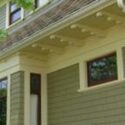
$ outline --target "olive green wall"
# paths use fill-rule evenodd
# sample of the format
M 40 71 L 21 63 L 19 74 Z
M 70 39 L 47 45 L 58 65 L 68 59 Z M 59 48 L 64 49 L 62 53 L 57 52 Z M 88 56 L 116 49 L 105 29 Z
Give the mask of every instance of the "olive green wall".
M 6 25 L 6 6 L 5 5 L 1 7 L 0 8 L 0 29 L 4 28 L 2 29 L 4 29 Z
M 92 89 L 87 91 L 81 92 L 76 92 L 79 88 L 79 77 L 78 64 L 71 66 L 52 73 L 48 74 L 48 125 L 125 125 L 125 83 L 113 84 L 106 86 Z
M 10 97 L 10 125 L 24 125 L 24 72 L 22 71 L 18 71 L 20 72 L 17 72 L 11 75 L 11 82 Z

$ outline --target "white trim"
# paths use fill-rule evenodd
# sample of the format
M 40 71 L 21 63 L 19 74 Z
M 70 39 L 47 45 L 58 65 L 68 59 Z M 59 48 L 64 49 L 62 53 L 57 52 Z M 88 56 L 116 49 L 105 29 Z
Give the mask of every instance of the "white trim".
M 122 80 L 124 79 L 124 75 L 123 73 L 124 73 L 123 69 L 123 65 L 122 62 L 121 62 L 123 57 L 122 56 L 121 54 L 123 53 L 119 49 L 115 51 L 116 53 L 117 68 L 118 69 L 117 74 L 118 79 L 116 80 L 109 81 L 102 83 L 100 83 L 100 84 L 89 87 L 88 86 L 88 82 L 87 75 L 88 77 L 87 66 L 87 61 L 92 60 L 94 58 L 95 59 L 99 57 L 102 57 L 113 52 L 113 51 L 107 53 L 106 51 L 105 53 L 100 55 L 100 56 L 93 57 L 88 60 L 83 61 L 85 62 L 80 62 L 79 65 L 79 71 L 80 85 L 80 89 L 78 89 L 78 92 L 80 92 L 87 89 L 92 88 L 94 88 L 96 86 L 102 86 L 100 85 L 111 83 L 115 81 Z M 123 75 L 121 75 L 121 69 L 122 70 L 123 74 L 122 72 Z M 122 65 L 121 67 L 118 65 Z
M 24 71 L 25 76 L 24 79 L 25 79 L 24 82 L 24 125 L 30 125 L 30 75 L 29 71 Z
M 11 80 L 10 79 L 10 75 L 8 75 L 7 78 L 8 83 L 7 86 L 7 113 L 6 124 L 9 125 L 10 125 L 10 86 Z
M 124 80 L 124 71 L 125 69 L 124 69 L 124 63 L 123 63 L 123 52 L 121 47 L 118 47 L 118 49 L 117 49 L 117 72 L 118 72 L 118 80 Z M 124 70 L 123 69 L 124 69 Z
M 9 3 L 7 3 L 6 6 L 6 28 L 10 27 L 9 26 Z
M 123 10 L 124 13 L 125 11 L 125 0 L 117 0 L 117 3 L 119 7 Z
M 31 112 L 30 109 L 30 73 L 37 73 L 41 75 L 41 124 L 43 125 L 47 125 L 47 113 L 48 115 L 47 110 L 47 77 L 45 72 L 41 71 L 40 67 L 39 70 L 36 68 L 32 69 L 31 67 L 27 68 L 28 67 L 24 67 L 20 69 L 23 70 L 25 75 L 25 81 L 24 86 L 25 84 L 24 91 L 24 125 L 31 125 L 30 112 Z
M 47 99 L 47 77 L 46 73 L 42 73 L 41 76 L 42 77 L 41 80 L 42 80 L 41 83 L 41 125 L 48 125 L 47 119 L 48 121 L 48 117 L 47 104 L 48 106 Z
M 21 20 L 25 19 L 24 18 L 24 10 L 25 9 L 21 8 Z
M 79 72 L 80 86 L 80 90 L 82 88 L 83 89 L 87 88 L 87 71 L 86 62 L 80 61 L 79 66 Z
M 116 80 L 102 84 L 97 85 L 95 86 L 89 87 L 85 89 L 80 89 L 76 92 L 84 92 L 97 89 L 103 88 L 107 86 L 112 86 L 110 85 L 118 84 L 122 82 L 125 82 L 125 79 L 121 80 Z

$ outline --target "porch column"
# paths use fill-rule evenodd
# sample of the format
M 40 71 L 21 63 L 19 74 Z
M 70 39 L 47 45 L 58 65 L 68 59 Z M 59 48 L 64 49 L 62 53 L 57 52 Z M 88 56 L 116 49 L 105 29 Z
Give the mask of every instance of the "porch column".
M 10 125 L 24 125 L 24 72 L 22 71 L 18 71 L 18 72 L 11 74 L 10 79 Z

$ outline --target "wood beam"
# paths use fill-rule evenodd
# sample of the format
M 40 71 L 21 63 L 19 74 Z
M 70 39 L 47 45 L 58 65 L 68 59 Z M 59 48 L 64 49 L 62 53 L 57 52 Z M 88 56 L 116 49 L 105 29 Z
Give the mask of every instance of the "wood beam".
M 107 16 L 107 21 L 109 21 L 113 20 L 116 21 L 116 24 L 124 23 L 125 22 L 125 18 L 121 16 L 108 12 L 104 11 L 101 12 L 103 17 L 103 15 L 106 16 Z M 109 20 L 109 19 L 110 19 L 111 20 Z
M 48 50 L 49 52 L 49 53 L 62 54 L 65 52 L 65 49 L 60 47 L 52 46 L 54 45 L 44 44 L 40 44 L 39 46 L 41 47 L 41 50 L 45 51 L 43 50 Z
M 69 45 L 74 46 L 80 47 L 83 46 L 83 41 L 78 39 L 65 36 L 56 34 L 54 35 L 52 35 L 51 38 L 56 39 L 56 38 L 60 39 L 60 42 L 66 42 L 67 44 L 67 45 L 71 46 Z
M 82 31 L 80 32 L 84 32 L 82 33 L 86 32 L 90 32 L 90 35 L 93 35 L 91 36 L 96 35 L 97 35 L 101 37 L 104 37 L 105 36 L 105 32 L 99 29 L 89 26 L 81 24 L 73 24 L 72 26 L 71 24 L 71 29 L 78 28 Z

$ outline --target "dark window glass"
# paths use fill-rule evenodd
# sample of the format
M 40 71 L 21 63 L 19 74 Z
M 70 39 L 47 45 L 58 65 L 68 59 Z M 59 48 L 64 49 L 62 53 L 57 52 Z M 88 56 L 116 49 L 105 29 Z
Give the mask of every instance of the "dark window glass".
M 7 79 L 3 79 L 1 80 L 0 81 L 0 125 L 6 125 L 6 103 L 7 89 Z
M 18 20 L 21 19 L 21 8 L 17 7 L 18 6 L 14 3 L 10 3 L 10 24 L 12 24 Z
M 116 53 L 114 53 L 109 55 L 96 59 L 93 60 L 88 62 L 87 64 L 88 72 L 88 86 L 92 86 L 98 84 L 99 84 L 110 81 L 118 79 L 117 78 L 117 66 L 116 57 Z
M 30 90 L 31 96 L 34 95 L 36 95 L 38 97 L 38 101 L 37 114 L 38 118 L 37 116 L 37 124 L 35 125 L 41 125 L 41 75 L 39 74 L 31 73 L 30 76 Z
M 39 7 L 39 1 L 37 0 L 35 0 L 35 1 L 34 5 L 35 3 L 34 7 L 37 8 Z
M 41 75 L 39 74 L 31 74 L 31 94 L 40 94 L 40 89 L 41 79 Z

